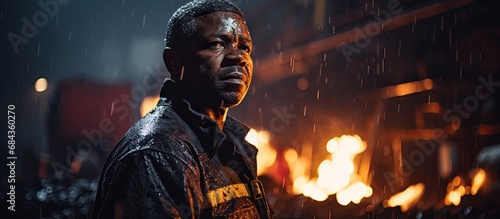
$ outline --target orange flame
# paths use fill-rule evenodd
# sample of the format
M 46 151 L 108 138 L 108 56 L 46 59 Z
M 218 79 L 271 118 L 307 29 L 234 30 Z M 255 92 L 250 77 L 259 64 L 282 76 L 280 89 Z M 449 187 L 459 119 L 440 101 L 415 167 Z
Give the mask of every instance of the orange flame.
M 393 207 L 400 206 L 402 212 L 406 212 L 409 208 L 413 207 L 420 198 L 422 195 L 425 189 L 425 187 L 423 183 L 420 183 L 410 186 L 405 190 L 392 196 L 389 200 L 385 200 L 384 202 L 384 206 L 387 207 Z
M 361 181 L 360 176 L 355 172 L 354 161 L 355 156 L 366 149 L 366 143 L 361 140 L 357 135 L 353 136 L 344 135 L 330 139 L 326 146 L 327 151 L 331 154 L 331 159 L 326 159 L 322 161 L 318 168 L 318 177 L 310 180 L 309 177 L 304 171 L 299 175 L 296 171 L 297 163 L 301 158 L 300 156 L 294 164 L 292 160 L 287 160 L 292 168 L 293 192 L 296 194 L 302 194 L 317 201 L 323 201 L 327 199 L 329 195 L 337 194 L 337 200 L 339 204 L 346 205 L 352 202 L 356 204 L 360 203 L 361 199 L 366 198 L 371 196 L 373 192 L 372 188 Z M 289 152 L 291 158 L 293 152 Z
M 486 174 L 484 170 L 483 169 L 479 169 L 477 173 L 475 175 L 472 180 L 471 194 L 474 195 L 475 195 L 483 184 L 485 180 L 486 176 Z
M 258 148 L 257 159 L 257 172 L 258 176 L 266 174 L 269 168 L 275 163 L 277 155 L 277 151 L 269 144 L 270 137 L 270 133 L 266 131 L 258 131 L 251 129 L 244 139 Z

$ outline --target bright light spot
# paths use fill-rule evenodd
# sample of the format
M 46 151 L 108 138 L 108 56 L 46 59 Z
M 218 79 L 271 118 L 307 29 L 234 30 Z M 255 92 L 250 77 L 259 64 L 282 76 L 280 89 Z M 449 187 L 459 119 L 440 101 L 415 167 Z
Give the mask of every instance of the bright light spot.
M 258 134 L 256 130 L 254 129 L 250 129 L 250 130 L 247 134 L 245 138 L 246 141 L 253 145 L 255 145 L 259 142 L 257 142 L 258 136 Z
M 293 149 L 290 148 L 285 151 L 284 156 L 285 160 L 289 163 L 292 163 L 296 161 L 298 157 L 298 156 L 297 152 Z
M 257 172 L 258 176 L 263 175 L 267 172 L 268 168 L 272 166 L 275 162 L 277 155 L 277 154 L 276 150 L 268 145 L 267 146 L 259 148 L 259 152 L 257 155 Z
M 34 89 L 38 92 L 42 92 L 46 91 L 46 90 L 48 86 L 48 81 L 44 78 L 39 78 L 35 83 Z
M 447 198 L 448 199 L 450 203 L 455 204 L 453 205 L 458 206 L 460 204 L 461 200 L 461 195 L 459 194 L 455 191 L 452 191 L 448 193 Z
M 314 189 L 311 195 L 309 196 L 313 199 L 317 201 L 324 201 L 328 198 L 328 194 L 327 194 L 323 191 L 321 189 L 315 188 Z
M 336 138 L 338 137 L 330 139 L 327 143 L 327 146 L 326 147 L 328 152 L 330 153 L 334 153 L 338 148 L 338 138 Z
M 330 139 L 326 146 L 327 151 L 331 153 L 331 159 L 326 159 L 321 162 L 318 168 L 318 178 L 307 181 L 307 178 L 294 178 L 294 192 L 299 191 L 301 187 L 304 195 L 318 201 L 324 201 L 330 195 L 337 194 L 337 201 L 342 205 L 347 205 L 351 202 L 358 204 L 364 198 L 370 197 L 373 193 L 372 188 L 361 181 L 359 175 L 355 172 L 354 159 L 356 155 L 362 152 L 366 149 L 366 143 L 362 141 L 358 135 L 353 136 L 344 135 Z
M 475 194 L 484 181 L 484 176 L 485 178 L 484 172 L 481 168 L 476 174 L 472 180 L 472 187 L 470 186 L 465 187 L 463 179 L 459 176 L 454 177 L 452 181 L 448 183 L 447 188 L 447 193 L 444 200 L 445 205 L 449 205 L 453 204 L 453 205 L 457 206 L 460 204 L 462 196 L 470 194 Z
M 246 142 L 247 141 L 258 148 L 269 143 L 270 137 L 270 133 L 266 131 L 257 131 L 253 129 L 251 129 L 247 134 L 245 138 Z
M 387 94 L 390 96 L 403 96 L 416 93 L 421 92 L 428 90 L 431 90 L 433 87 L 433 83 L 431 79 L 425 79 L 425 80 L 409 82 L 396 85 L 386 88 L 389 89 L 388 92 L 391 90 L 393 91 Z
M 347 190 L 345 190 L 340 192 L 336 195 L 338 203 L 341 205 L 345 206 L 349 204 L 350 201 L 351 203 L 352 197 L 351 192 Z
M 371 196 L 371 195 L 373 191 L 370 187 L 359 181 L 351 185 L 346 189 L 351 192 L 352 196 L 352 202 L 356 203 L 357 205 L 361 200 L 362 198 Z
M 270 133 L 266 131 L 259 131 L 258 134 L 258 138 L 257 142 L 258 142 L 256 146 L 264 145 L 269 143 L 270 137 Z
M 263 175 L 267 172 L 268 168 L 272 166 L 275 163 L 277 155 L 277 151 L 269 144 L 270 136 L 269 132 L 265 131 L 257 131 L 252 129 L 246 134 L 245 140 L 252 144 L 259 149 L 259 153 L 257 153 L 257 175 Z
M 407 83 L 403 84 L 400 84 L 395 86 L 395 94 L 398 96 L 403 96 L 417 92 L 416 91 L 416 85 L 413 83 Z
M 304 196 L 310 197 L 314 192 L 316 190 L 315 181 L 317 179 L 312 179 L 311 181 L 307 182 L 305 186 L 304 185 L 304 189 L 303 192 Z
M 410 186 L 405 190 L 392 196 L 388 201 L 387 199 L 387 206 L 390 207 L 401 206 L 401 212 L 405 212 L 410 208 L 415 205 L 422 195 L 425 189 L 424 183 L 420 183 L 415 185 Z
M 306 186 L 308 183 L 308 178 L 304 176 L 301 176 L 294 180 L 293 185 L 293 193 L 295 194 L 299 194 L 304 193 Z
M 472 180 L 471 194 L 473 195 L 477 194 L 478 191 L 483 184 L 486 178 L 486 173 L 483 169 L 479 169 L 477 173 L 474 176 Z
M 466 190 L 464 186 L 460 185 L 457 189 L 457 192 L 462 196 L 466 194 Z
M 141 117 L 143 117 L 148 113 L 156 106 L 158 102 L 160 97 L 158 96 L 148 96 L 146 97 L 145 97 L 140 106 L 140 111 Z

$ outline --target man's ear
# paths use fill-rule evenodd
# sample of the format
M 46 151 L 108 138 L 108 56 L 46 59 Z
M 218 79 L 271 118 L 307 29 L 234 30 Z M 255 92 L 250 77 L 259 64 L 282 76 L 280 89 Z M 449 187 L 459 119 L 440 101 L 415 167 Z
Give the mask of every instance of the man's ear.
M 166 67 L 170 73 L 173 79 L 178 78 L 180 75 L 182 66 L 180 54 L 176 54 L 176 52 L 172 49 L 168 47 L 167 46 L 164 50 L 163 55 L 163 59 Z

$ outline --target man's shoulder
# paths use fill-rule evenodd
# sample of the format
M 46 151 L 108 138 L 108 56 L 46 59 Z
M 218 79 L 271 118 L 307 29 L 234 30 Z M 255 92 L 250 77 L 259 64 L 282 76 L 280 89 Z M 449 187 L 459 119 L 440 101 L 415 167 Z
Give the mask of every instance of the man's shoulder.
M 128 130 L 115 147 L 110 155 L 116 159 L 122 159 L 131 154 L 142 151 L 155 151 L 161 153 L 166 153 L 174 155 L 178 154 L 181 155 L 184 150 L 189 150 L 188 145 L 191 144 L 191 138 L 186 129 L 186 125 L 170 107 L 162 106 L 157 106 L 149 113 L 137 122 Z

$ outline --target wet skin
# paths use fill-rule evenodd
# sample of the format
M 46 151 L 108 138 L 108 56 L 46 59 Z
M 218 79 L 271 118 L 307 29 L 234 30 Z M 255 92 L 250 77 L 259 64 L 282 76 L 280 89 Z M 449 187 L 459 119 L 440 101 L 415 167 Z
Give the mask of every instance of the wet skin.
M 193 42 L 192 52 L 191 55 L 184 56 L 184 70 L 181 74 L 182 86 L 183 89 L 182 94 L 191 104 L 193 108 L 209 116 L 216 121 L 221 129 L 227 113 L 227 108 L 238 105 L 243 99 L 249 88 L 253 71 L 253 63 L 250 55 L 252 47 L 252 43 L 250 34 L 244 20 L 237 14 L 230 12 L 217 12 L 195 18 L 196 28 L 197 30 Z

